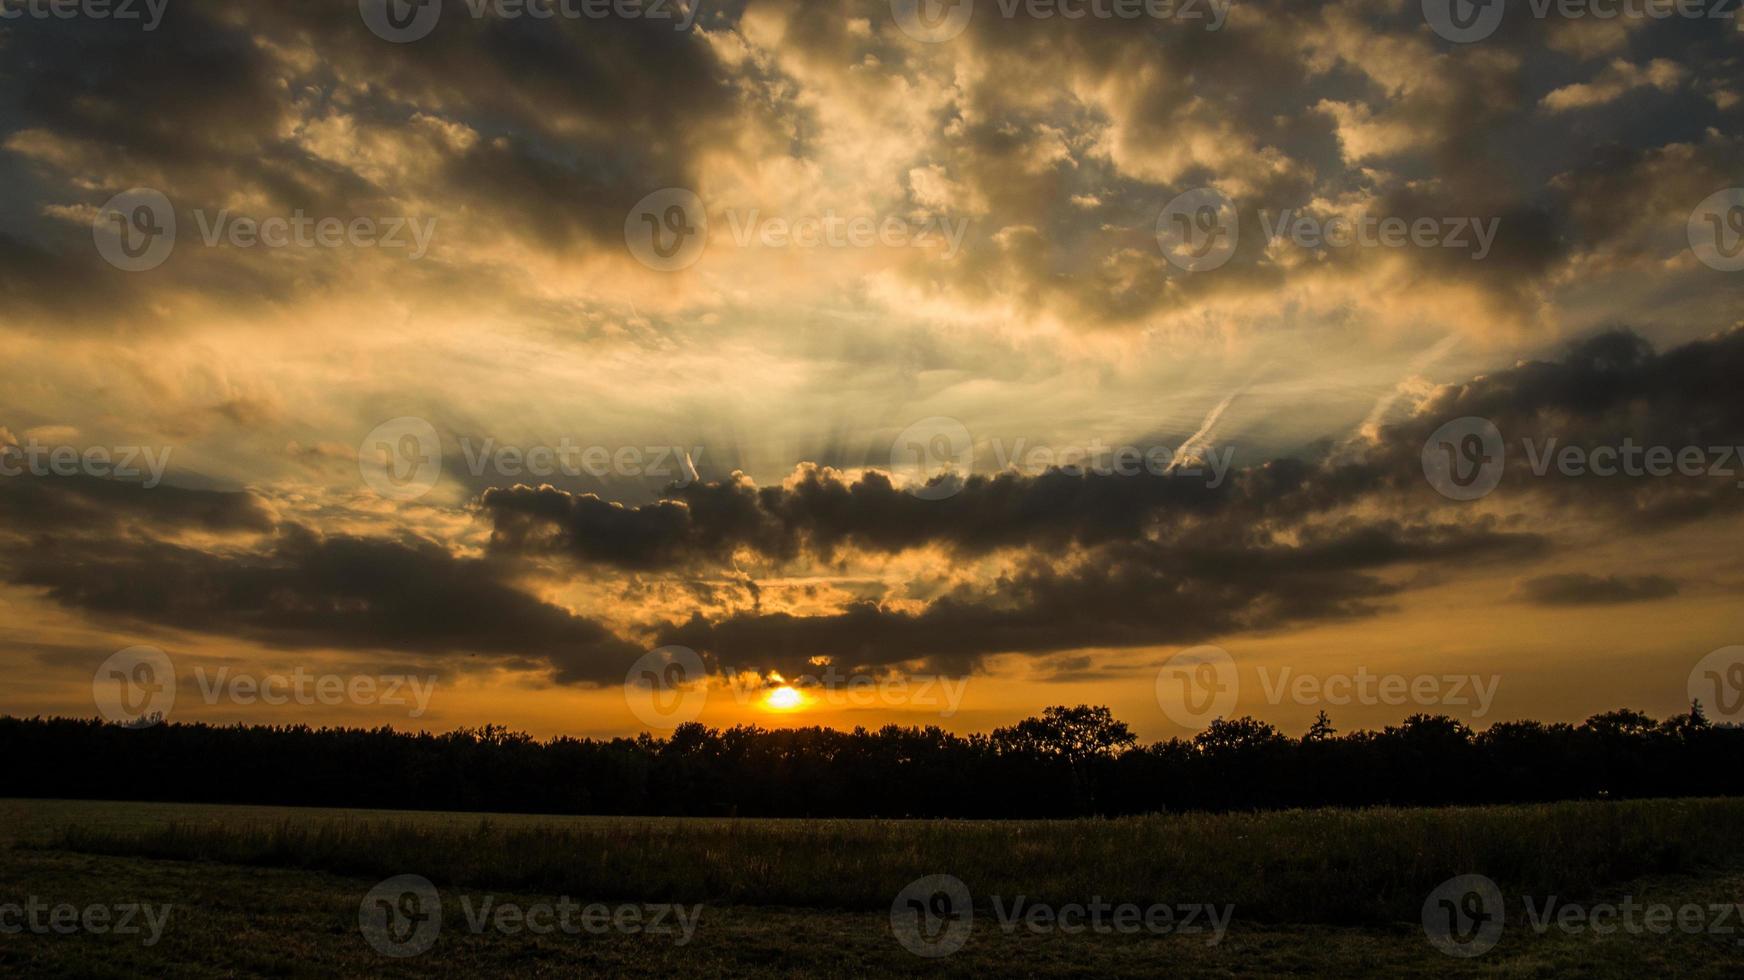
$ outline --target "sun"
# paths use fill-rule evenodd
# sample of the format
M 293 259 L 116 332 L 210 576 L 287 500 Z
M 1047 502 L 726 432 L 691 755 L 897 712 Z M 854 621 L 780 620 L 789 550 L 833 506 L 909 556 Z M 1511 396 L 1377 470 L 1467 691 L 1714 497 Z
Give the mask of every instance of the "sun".
M 783 711 L 789 711 L 798 709 L 804 706 L 807 700 L 803 694 L 791 686 L 784 685 L 771 690 L 764 699 L 764 706 L 770 710 Z

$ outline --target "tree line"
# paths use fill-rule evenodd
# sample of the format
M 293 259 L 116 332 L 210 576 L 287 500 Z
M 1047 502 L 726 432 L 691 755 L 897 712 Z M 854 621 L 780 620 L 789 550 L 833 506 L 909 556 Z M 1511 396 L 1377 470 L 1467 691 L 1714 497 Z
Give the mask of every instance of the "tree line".
M 666 737 L 538 739 L 494 725 L 437 734 L 375 729 L 166 724 L 130 727 L 83 719 L 0 717 L 0 796 L 574 814 L 779 817 L 1032 818 L 1326 806 L 1483 804 L 1581 799 L 1736 795 L 1744 791 L 1744 727 L 1711 724 L 1696 706 L 1662 722 L 1630 709 L 1596 715 L 1581 724 L 1504 721 L 1478 733 L 1453 718 L 1418 714 L 1379 731 L 1338 733 L 1324 714 L 1299 738 L 1253 718 L 1219 719 L 1197 735 L 1143 745 L 1104 707 L 1059 707 L 990 734 L 957 735 L 935 727 L 761 729 L 747 724 L 721 730 L 688 723 Z

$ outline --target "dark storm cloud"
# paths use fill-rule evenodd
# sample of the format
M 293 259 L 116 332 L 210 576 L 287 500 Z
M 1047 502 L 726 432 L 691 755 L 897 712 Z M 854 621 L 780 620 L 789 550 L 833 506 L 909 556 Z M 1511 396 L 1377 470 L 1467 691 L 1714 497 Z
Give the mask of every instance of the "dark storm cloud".
M 393 540 L 321 535 L 297 524 L 276 524 L 253 494 L 138 486 L 95 478 L 0 478 L 0 541 L 6 543 L 0 573 L 11 584 L 42 590 L 51 601 L 105 619 L 128 620 L 288 646 L 391 650 L 436 655 L 475 654 L 525 666 L 547 666 L 560 682 L 616 683 L 642 649 L 592 622 L 536 598 L 514 585 L 512 570 L 496 562 L 458 557 L 434 542 L 414 537 Z M 203 547 L 164 539 L 185 531 L 268 532 L 259 543 L 248 546 Z
M 1579 445 L 1725 445 L 1744 429 L 1744 411 L 1731 382 L 1744 367 L 1744 330 L 1659 353 L 1631 333 L 1606 333 L 1575 344 L 1556 360 L 1537 361 L 1442 389 L 1356 459 L 1280 460 L 1240 472 L 1219 490 L 1179 476 L 1120 477 L 1060 471 L 970 477 L 955 496 L 929 501 L 903 492 L 879 471 L 856 478 L 807 466 L 784 486 L 755 488 L 743 482 L 693 485 L 656 504 L 629 508 L 544 487 L 487 491 L 481 509 L 493 520 L 495 553 L 561 553 L 590 566 L 675 569 L 728 564 L 739 549 L 776 562 L 804 555 L 832 561 L 846 548 L 885 555 L 929 546 L 963 558 L 1008 550 L 1021 568 L 983 590 L 961 586 L 916 612 L 866 599 L 824 617 L 750 611 L 711 622 L 700 615 L 666 630 L 662 640 L 696 647 L 727 663 L 773 663 L 791 671 L 813 656 L 828 656 L 841 666 L 880 667 L 923 656 L 940 669 L 962 670 L 992 652 L 1049 653 L 1085 647 L 1192 642 L 1222 633 L 1366 614 L 1400 588 L 1380 573 L 1397 566 L 1535 560 L 1553 546 L 1528 515 L 1546 510 L 1628 534 L 1649 521 L 1687 520 L 1737 506 L 1736 478 L 1606 479 L 1534 474 L 1520 446 L 1524 439 Z M 1486 516 L 1440 497 L 1425 477 L 1420 459 L 1427 439 L 1445 422 L 1468 416 L 1491 419 L 1510 441 L 1507 474 L 1493 501 L 1514 516 Z M 1648 598 L 1665 587 L 1655 580 L 1533 585 L 1535 601 L 1565 601 L 1570 594 Z M 1394 517 L 1354 517 L 1368 508 Z
M 975 219 L 958 260 L 903 268 L 911 284 L 971 303 L 1011 307 L 1077 327 L 1142 324 L 1151 316 L 1329 274 L 1358 284 L 1384 260 L 1399 260 L 1411 286 L 1467 287 L 1503 317 L 1527 311 L 1569 259 L 1626 231 L 1609 212 L 1677 217 L 1722 183 L 1643 212 L 1601 192 L 1584 149 L 1596 141 L 1662 162 L 1654 183 L 1711 184 L 1712 166 L 1667 150 L 1731 125 L 1720 96 L 1744 87 L 1744 63 L 1719 40 L 1674 20 L 1619 34 L 1621 47 L 1578 57 L 1557 46 L 1562 24 L 1517 16 L 1483 45 L 1436 44 L 1414 4 L 1243 2 L 1217 32 L 1198 19 L 1007 18 L 983 3 L 961 38 L 936 46 L 905 39 L 885 3 L 769 1 L 749 8 L 758 18 L 785 18 L 777 45 L 750 50 L 742 4 L 707 5 L 697 32 L 640 18 L 474 18 L 465 0 L 445 0 L 436 30 L 412 44 L 391 44 L 371 34 L 353 3 L 307 0 L 242 5 L 178 0 L 155 32 L 117 21 L 11 20 L 0 26 L 0 145 L 41 182 L 12 192 L 63 208 L 94 207 L 128 186 L 156 186 L 187 210 L 245 199 L 337 217 L 390 213 L 440 201 L 444 242 L 464 238 L 483 249 L 504 238 L 548 254 L 621 245 L 624 214 L 651 189 L 701 185 L 705 157 L 749 168 L 815 164 L 831 149 L 828 95 L 867 110 L 893 99 L 939 101 L 933 127 L 885 179 L 913 210 Z M 229 255 L 179 256 L 152 282 L 108 277 L 77 221 L 37 214 L 0 247 L 0 295 L 70 321 L 98 323 L 106 306 L 63 284 L 93 281 L 146 318 L 149 292 L 167 283 L 275 303 L 325 278 Z M 1257 214 L 1357 198 L 1376 216 L 1500 219 L 1496 250 L 1480 263 L 1444 248 L 1327 250 L 1295 267 L 1266 254 Z M 1246 218 L 1238 256 L 1216 275 L 1184 276 L 1164 262 L 1153 234 L 1160 207 L 1177 193 L 1210 183 L 1229 188 Z M 1694 80 L 1603 113 L 1544 113 L 1542 96 L 1598 77 L 1614 59 L 1676 57 Z M 915 170 L 958 190 L 939 201 L 913 184 Z M 406 285 L 426 291 L 452 284 L 433 272 Z M 1011 86 L 1011 77 L 1057 79 L 1054 87 Z
M 1359 290 L 1382 270 L 1401 292 L 1421 287 L 1464 290 L 1502 326 L 1520 327 L 1573 259 L 1621 247 L 1662 259 L 1668 242 L 1616 241 L 1619 222 L 1677 232 L 1697 201 L 1730 181 L 1681 149 L 1737 127 L 1723 100 L 1735 102 L 1744 65 L 1721 37 L 1731 21 L 1585 25 L 1616 30 L 1618 47 L 1571 57 L 1561 17 L 1511 17 L 1504 31 L 1478 45 L 1438 43 L 1415 3 L 1242 3 L 1220 32 L 1190 20 L 1005 18 L 983 7 L 955 42 L 991 66 L 968 79 L 941 117 L 945 135 L 929 147 L 928 162 L 990 204 L 986 233 L 973 235 L 959 262 L 922 270 L 928 286 L 979 301 L 999 300 L 1082 327 L 1143 323 L 1154 315 L 1329 277 Z M 1496 223 L 1495 245 L 1479 258 L 1457 248 L 1331 248 L 1269 252 L 1260 216 L 1289 210 L 1327 219 L 1329 204 L 1377 218 L 1474 219 Z M 1241 240 L 1230 263 L 1213 274 L 1183 275 L 1162 262 L 1153 237 L 1158 210 L 1176 194 L 1211 184 L 1229 193 L 1242 217 Z M 1676 59 L 1694 82 L 1643 87 L 1590 113 L 1548 114 L 1540 101 L 1550 92 L 1587 85 L 1632 57 L 1641 65 L 1662 54 Z M 1634 181 L 1624 197 L 1596 197 L 1561 175 L 1590 166 L 1591 147 L 1615 143 L 1664 158 L 1663 181 Z M 1032 73 L 1069 80 L 1072 98 L 1046 99 L 1007 80 Z M 1652 208 L 1632 208 L 1625 202 L 1647 192 L 1664 198 Z M 1586 221 L 1596 209 L 1630 218 Z M 1038 161 L 1038 146 L 1057 152 Z
M 1197 642 L 1223 634 L 1374 615 L 1411 584 L 1413 568 L 1537 561 L 1553 547 L 1535 514 L 1584 519 L 1614 533 L 1736 506 L 1736 479 L 1618 480 L 1538 477 L 1519 464 L 1483 508 L 1445 500 L 1425 480 L 1420 458 L 1426 437 L 1449 418 L 1488 417 L 1511 439 L 1551 437 L 1585 447 L 1624 441 L 1705 445 L 1744 430 L 1744 411 L 1732 383 L 1744 366 L 1744 330 L 1658 354 L 1630 333 L 1605 334 L 1577 344 L 1558 360 L 1532 362 L 1437 391 L 1407 422 L 1388 427 L 1360 459 L 1282 460 L 1239 472 L 1218 490 L 1182 476 L 1109 476 L 1063 471 L 971 477 L 958 494 L 939 501 L 912 497 L 876 470 L 855 478 L 807 466 L 781 486 L 756 487 L 743 480 L 675 488 L 665 500 L 631 508 L 546 487 L 489 490 L 479 504 L 495 531 L 487 559 L 462 558 L 430 540 L 326 536 L 282 522 L 254 548 L 222 549 L 103 533 L 124 514 L 134 528 L 261 529 L 268 519 L 247 495 L 141 488 L 90 481 L 23 480 L 0 485 L 0 504 L 19 543 L 3 562 L 9 579 L 84 611 L 278 643 L 485 655 L 547 666 L 564 682 L 615 682 L 640 646 L 522 590 L 520 556 L 564 554 L 586 575 L 610 568 L 716 577 L 742 551 L 776 564 L 801 557 L 847 562 L 851 551 L 886 555 L 930 547 L 961 559 L 1001 556 L 988 575 L 958 581 L 924 606 L 886 596 L 850 601 L 818 616 L 750 609 L 646 626 L 657 642 L 693 646 L 720 665 L 794 671 L 820 655 L 850 670 L 875 670 L 918 659 L 941 671 L 963 673 L 995 653 L 1049 655 L 1079 649 Z M 1533 579 L 1524 593 L 1537 602 L 1620 601 L 1664 594 L 1660 580 Z
M 1202 478 L 1175 477 L 1131 478 L 1054 470 L 1034 477 L 1011 473 L 968 477 L 960 491 L 942 500 L 927 500 L 896 487 L 886 473 L 871 470 L 853 481 L 836 471 L 805 465 L 785 485 L 757 488 L 742 482 L 703 483 L 669 491 L 667 500 L 632 508 L 548 487 L 493 489 L 482 495 L 482 507 L 494 522 L 493 547 L 500 551 L 556 550 L 589 562 L 632 568 L 664 567 L 698 561 L 725 562 L 737 548 L 748 548 L 770 558 L 787 559 L 805 552 L 827 559 L 845 547 L 886 554 L 936 545 L 966 554 L 1044 545 L 1093 544 L 1137 537 L 1148 527 L 1150 515 L 1166 512 L 1182 517 L 1228 505 Z
M 38 178 L 34 205 L 99 207 L 111 195 L 139 185 L 164 191 L 175 205 L 184 245 L 199 237 L 194 210 L 215 214 L 240 199 L 265 202 L 264 216 L 304 213 L 342 218 L 404 215 L 417 202 L 440 202 L 445 236 L 465 236 L 482 249 L 501 236 L 524 237 L 548 250 L 622 245 L 624 215 L 652 189 L 696 183 L 699 153 L 732 139 L 741 124 L 727 73 L 702 37 L 643 19 L 475 19 L 460 0 L 447 3 L 438 30 L 415 44 L 393 45 L 371 34 L 354 4 L 304 0 L 238 5 L 208 0 L 178 0 L 155 32 L 120 22 L 21 18 L 3 22 L 7 56 L 0 64 L 0 146 Z M 92 253 L 89 227 L 61 216 L 36 213 L 1 246 L 12 260 L 0 264 L 0 294 L 79 322 L 102 322 L 104 305 L 80 305 L 56 283 L 91 282 L 134 301 L 172 281 L 213 293 L 280 301 L 327 278 L 214 250 L 176 257 L 159 277 L 118 278 Z M 351 158 L 319 133 L 333 126 L 371 147 L 367 160 Z M 149 303 L 135 302 L 135 320 L 150 313 Z
M 52 543 L 20 556 L 10 568 L 12 582 L 45 589 L 56 602 L 104 617 L 123 617 L 167 626 L 290 646 L 379 649 L 436 654 L 482 654 L 528 665 L 549 665 L 560 682 L 618 682 L 642 648 L 621 640 L 602 627 L 535 598 L 504 582 L 501 569 L 486 562 L 457 558 L 433 542 L 324 537 L 294 526 L 284 528 L 270 548 L 258 553 L 218 554 L 160 543 L 121 545 L 89 541 Z
M 1166 541 L 1213 526 L 1239 538 L 1248 527 L 1296 527 L 1369 499 L 1393 507 L 1422 508 L 1444 504 L 1423 475 L 1421 456 L 1426 441 L 1443 423 L 1467 416 L 1489 419 L 1503 434 L 1509 461 L 1501 493 L 1550 495 L 1640 517 L 1677 521 L 1737 505 L 1731 479 L 1610 479 L 1534 473 L 1524 442 L 1553 446 L 1728 446 L 1744 431 L 1744 402 L 1734 396 L 1734 381 L 1744 369 L 1744 330 L 1658 354 L 1633 333 L 1607 333 L 1577 343 L 1559 360 L 1534 362 L 1439 390 L 1413 418 L 1391 427 L 1358 461 L 1286 459 L 1238 472 L 1221 488 L 1180 474 L 1130 476 L 1054 470 L 1039 474 L 970 475 L 956 494 L 934 501 L 906 492 L 877 470 L 853 479 L 831 470 L 805 465 L 783 486 L 756 488 L 742 482 L 704 483 L 669 491 L 668 499 L 635 508 L 545 487 L 492 489 L 480 501 L 494 525 L 493 546 L 498 552 L 564 552 L 586 563 L 642 569 L 725 562 L 739 548 L 779 561 L 808 553 L 828 561 L 844 548 L 884 554 L 934 546 L 968 557 L 1005 549 L 1087 547 L 1148 536 Z
M 275 519 L 261 500 L 252 493 L 199 490 L 163 485 L 147 489 L 138 485 L 88 476 L 52 477 L 26 475 L 0 477 L 0 531 L 11 535 L 112 534 L 132 528 L 155 534 L 192 530 L 215 532 L 261 532 L 272 528 Z
M 1670 598 L 1678 594 L 1679 588 L 1677 581 L 1661 576 L 1625 576 L 1613 575 L 1601 577 L 1583 573 L 1570 573 L 1533 578 L 1522 583 L 1521 592 L 1525 600 L 1538 605 L 1559 606 L 1610 605 Z
M 985 594 L 962 588 L 915 613 L 897 611 L 874 602 L 859 602 L 834 615 L 743 614 L 712 623 L 697 617 L 668 629 L 661 640 L 693 647 L 730 667 L 755 664 L 787 672 L 803 672 L 810 657 L 825 656 L 843 670 L 873 670 L 923 658 L 931 671 L 966 674 L 990 653 L 1046 654 L 1090 647 L 1128 647 L 1192 643 L 1223 634 L 1372 615 L 1400 588 L 1373 574 L 1395 564 L 1456 559 L 1467 562 L 1535 555 L 1544 543 L 1531 535 L 1502 533 L 1486 528 L 1414 527 L 1385 524 L 1331 528 L 1293 546 L 1258 533 L 1242 540 L 1209 533 L 1174 543 L 1130 542 L 1097 549 L 1069 567 L 1035 555 Z
M 1744 329 L 1656 353 L 1646 341 L 1629 332 L 1608 332 L 1575 344 L 1560 360 L 1527 362 L 1509 370 L 1440 389 L 1408 424 L 1390 430 L 1380 462 L 1395 483 L 1412 483 L 1407 468 L 1427 436 L 1444 421 L 1465 416 L 1489 419 L 1503 436 L 1508 462 L 1498 494 L 1538 497 L 1552 506 L 1588 508 L 1622 532 L 1736 511 L 1742 496 L 1737 484 L 1744 471 L 1744 401 L 1736 396 L 1736 379 L 1744 368 Z M 1623 473 L 1604 477 L 1589 471 L 1564 472 L 1551 456 L 1575 448 L 1588 458 L 1594 449 L 1628 447 L 1641 451 L 1655 447 L 1673 457 L 1692 452 L 1702 457 L 1698 475 Z

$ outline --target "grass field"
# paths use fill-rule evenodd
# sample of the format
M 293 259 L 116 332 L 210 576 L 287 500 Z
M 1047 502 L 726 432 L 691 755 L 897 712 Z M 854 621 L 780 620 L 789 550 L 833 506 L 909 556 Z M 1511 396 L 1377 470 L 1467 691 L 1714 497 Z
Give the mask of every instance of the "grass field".
M 1350 975 L 1635 976 L 1645 972 L 1734 977 L 1744 970 L 1744 918 L 1717 916 L 1699 932 L 1532 928 L 1533 903 L 1636 903 L 1717 909 L 1744 901 L 1744 801 L 1702 800 L 1423 810 L 1320 811 L 1049 822 L 748 821 L 537 817 L 45 801 L 0 801 L 0 907 L 29 899 L 80 906 L 144 902 L 173 907 L 158 944 L 119 936 L 0 931 L 0 971 L 30 975 L 464 975 L 482 973 L 749 975 L 1156 975 Z M 676 903 L 701 907 L 692 940 L 607 930 L 569 935 L 474 929 L 486 896 L 527 909 L 569 897 L 578 903 Z M 1016 897 L 1054 907 L 1090 902 L 1234 907 L 1228 935 L 1041 931 L 999 921 Z M 1495 949 L 1468 960 L 1433 948 L 1422 924 L 1425 901 L 1438 884 L 1462 873 L 1493 878 L 1506 902 L 1506 926 Z M 376 882 L 409 873 L 429 879 L 442 896 L 439 936 L 424 954 L 397 960 L 372 950 L 359 927 L 359 905 Z M 959 952 L 934 960 L 913 955 L 892 935 L 892 901 L 912 880 L 937 873 L 961 879 L 973 899 L 973 926 Z

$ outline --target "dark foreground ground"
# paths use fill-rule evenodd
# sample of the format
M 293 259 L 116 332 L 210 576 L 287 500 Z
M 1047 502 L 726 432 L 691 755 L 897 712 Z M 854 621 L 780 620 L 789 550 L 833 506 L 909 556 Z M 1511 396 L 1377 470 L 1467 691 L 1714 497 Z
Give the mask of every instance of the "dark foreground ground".
M 404 813 L 49 801 L 0 801 L 0 974 L 19 976 L 427 976 L 513 975 L 738 976 L 991 975 L 1234 976 L 1744 976 L 1744 801 L 1706 800 L 1433 810 L 1325 811 L 1044 823 L 646 820 Z M 1019 896 L 1055 907 L 1092 901 L 1234 906 L 1228 934 L 1065 932 L 1049 921 L 1003 928 L 998 914 Z M 578 905 L 677 902 L 699 907 L 691 940 L 615 927 L 535 935 L 514 917 L 476 930 L 470 917 L 488 896 L 495 908 L 537 909 L 570 897 Z M 1432 946 L 1422 915 L 1438 884 L 1457 874 L 1484 874 L 1496 882 L 1506 907 L 1504 928 L 1492 950 L 1463 959 Z M 934 873 L 957 877 L 973 896 L 966 941 L 952 954 L 926 959 L 905 949 L 892 930 L 892 905 L 908 882 Z M 380 881 L 415 874 L 434 882 L 442 903 L 428 947 L 403 959 L 381 954 L 364 937 L 359 908 Z M 103 933 L 102 917 L 135 902 L 168 909 L 159 940 Z M 95 929 L 43 910 L 34 929 L 7 905 L 96 909 Z M 1565 926 L 1535 927 L 1531 913 L 1551 898 L 1576 910 Z

